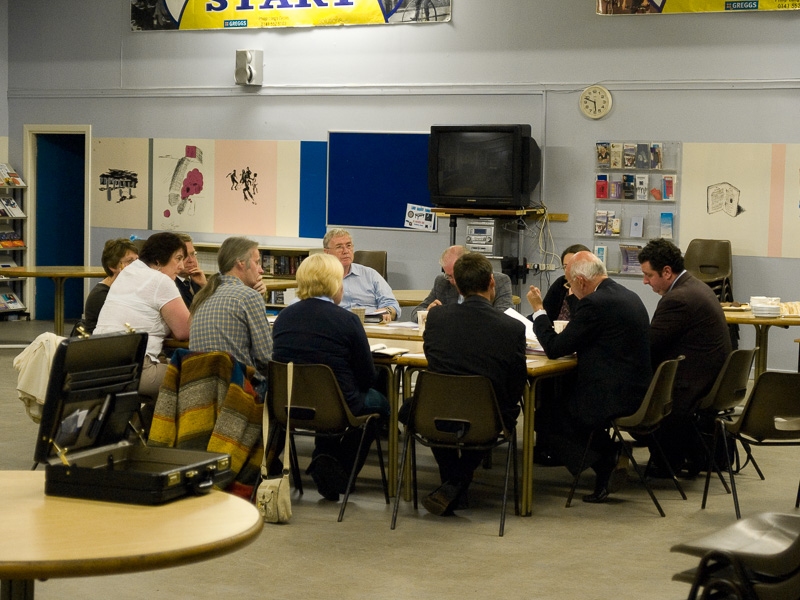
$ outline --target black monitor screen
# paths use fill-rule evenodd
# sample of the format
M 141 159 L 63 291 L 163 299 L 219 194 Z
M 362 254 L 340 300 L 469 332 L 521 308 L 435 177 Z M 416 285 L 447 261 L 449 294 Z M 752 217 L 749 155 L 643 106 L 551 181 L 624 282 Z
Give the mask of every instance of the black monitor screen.
M 512 197 L 514 192 L 513 177 L 514 147 L 514 134 L 509 132 L 441 132 L 438 150 L 438 175 L 439 193 L 443 196 L 495 197 Z

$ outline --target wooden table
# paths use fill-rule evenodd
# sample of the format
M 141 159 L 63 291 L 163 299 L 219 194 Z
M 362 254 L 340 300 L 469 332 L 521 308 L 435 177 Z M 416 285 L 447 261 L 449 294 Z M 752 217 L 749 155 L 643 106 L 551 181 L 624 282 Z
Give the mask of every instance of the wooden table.
M 102 267 L 72 266 L 26 266 L 22 267 L 12 267 L 0 268 L 0 275 L 11 277 L 46 277 L 52 279 L 55 287 L 54 296 L 54 332 L 60 336 L 64 336 L 64 283 L 67 278 L 105 278 L 106 274 Z M 31 299 L 26 297 L 26 301 L 30 303 Z
M 181 565 L 208 559 L 237 550 L 252 542 L 262 529 L 263 521 L 256 508 L 244 500 L 224 492 L 214 491 L 206 495 L 189 497 L 158 506 L 143 506 L 48 496 L 44 495 L 44 471 L 0 471 L 0 574 L 3 600 L 33 599 L 34 579 L 60 578 L 137 572 Z
M 725 311 L 726 321 L 730 324 L 747 324 L 755 326 L 756 338 L 756 346 L 758 346 L 758 350 L 756 354 L 754 371 L 756 379 L 761 374 L 767 370 L 769 329 L 774 326 L 786 328 L 793 326 L 800 326 L 800 315 L 784 315 L 780 317 L 754 317 L 751 311 Z
M 430 292 L 430 290 L 393 290 L 393 294 L 398 301 L 401 307 L 414 307 L 423 302 Z M 514 305 L 520 305 L 520 297 L 515 295 L 511 297 Z
M 410 353 L 390 358 L 375 358 L 376 365 L 389 366 L 391 375 L 388 388 L 388 398 L 390 405 L 390 416 L 388 450 L 389 459 L 388 476 L 390 496 L 400 492 L 396 488 L 399 451 L 398 426 L 398 413 L 401 398 L 410 395 L 413 372 L 427 367 L 427 361 L 422 353 L 422 337 L 416 328 L 402 329 L 384 325 L 365 325 L 370 343 L 383 343 L 389 346 L 408 348 Z M 523 398 L 523 454 L 521 511 L 522 516 L 530 516 L 532 509 L 533 477 L 534 421 L 536 401 L 536 390 L 538 382 L 547 378 L 557 376 L 574 369 L 577 364 L 577 359 L 573 357 L 554 359 L 549 359 L 545 356 L 528 356 L 527 372 L 528 379 Z M 407 489 L 406 499 L 410 499 Z

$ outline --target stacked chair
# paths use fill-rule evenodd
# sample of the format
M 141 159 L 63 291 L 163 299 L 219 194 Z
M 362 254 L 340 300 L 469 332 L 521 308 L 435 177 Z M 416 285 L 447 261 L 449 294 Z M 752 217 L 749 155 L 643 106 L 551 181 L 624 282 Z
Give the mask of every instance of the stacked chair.
M 762 513 L 737 522 L 717 532 L 694 541 L 673 546 L 672 551 L 702 557 L 697 568 L 675 574 L 672 579 L 692 584 L 688 600 L 712 598 L 730 600 L 783 600 L 797 598 L 800 587 L 800 515 L 773 513 Z
M 751 453 L 750 445 L 793 445 L 800 446 L 800 373 L 788 373 L 767 371 L 758 377 L 741 415 L 738 420 L 732 422 L 724 418 L 716 418 L 714 445 L 710 457 L 716 456 L 717 444 L 723 444 L 726 465 L 729 476 L 735 511 L 737 519 L 741 518 L 734 474 L 728 450 L 728 443 L 740 441 L 762 480 L 764 476 Z M 709 459 L 702 504 L 703 509 L 706 504 L 713 461 Z M 800 507 L 800 487 L 799 485 L 795 508 Z

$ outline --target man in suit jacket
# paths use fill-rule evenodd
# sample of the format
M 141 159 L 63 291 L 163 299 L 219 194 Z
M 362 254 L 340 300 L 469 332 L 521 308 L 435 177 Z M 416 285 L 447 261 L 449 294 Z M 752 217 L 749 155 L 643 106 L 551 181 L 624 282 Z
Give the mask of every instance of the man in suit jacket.
M 464 302 L 445 305 L 429 313 L 424 334 L 424 350 L 430 371 L 456 375 L 484 375 L 491 380 L 504 421 L 509 426 L 513 426 L 519 411 L 519 405 L 526 379 L 525 329 L 523 324 L 492 307 L 496 286 L 491 264 L 486 257 L 478 253 L 467 253 L 456 261 L 453 269 L 456 285 L 464 297 Z M 459 497 L 467 488 L 485 453 L 465 451 L 459 456 L 455 450 L 433 448 L 433 452 L 438 464 L 443 485 L 423 500 L 423 506 L 436 515 L 448 514 L 456 507 Z
M 190 308 L 195 295 L 207 282 L 205 274 L 199 267 L 197 259 L 197 253 L 193 246 L 193 240 L 188 234 L 178 233 L 178 237 L 186 244 L 187 252 L 184 262 L 184 270 L 176 276 L 175 282 L 187 307 Z
M 645 284 L 662 296 L 652 318 L 650 334 L 652 363 L 654 368 L 663 361 L 684 355 L 686 359 L 679 363 L 673 390 L 673 407 L 671 415 L 665 419 L 656 435 L 674 472 L 678 472 L 685 468 L 692 474 L 698 472 L 704 456 L 702 447 L 696 442 L 690 421 L 699 401 L 709 392 L 727 356 L 731 351 L 731 341 L 725 317 L 718 299 L 710 287 L 686 271 L 680 249 L 666 239 L 656 239 L 650 241 L 639 254 Z M 669 476 L 656 451 L 652 457 L 662 470 L 660 474 L 657 468 L 654 474 Z
M 461 296 L 454 282 L 453 269 L 455 262 L 468 251 L 466 247 L 459 245 L 455 245 L 446 249 L 441 256 L 439 262 L 445 274 L 436 276 L 433 288 L 425 299 L 413 309 L 410 320 L 415 321 L 418 310 L 429 310 L 434 307 L 456 303 L 460 301 Z M 509 276 L 502 273 L 493 273 L 495 281 L 495 298 L 492 304 L 497 310 L 504 311 L 513 305 L 512 284 Z
M 648 388 L 652 375 L 650 360 L 648 314 L 641 300 L 637 295 L 609 278 L 602 262 L 590 252 L 583 251 L 576 254 L 567 266 L 566 275 L 572 291 L 580 299 L 567 325 L 560 334 L 556 333 L 543 305 L 541 292 L 532 285 L 527 296 L 534 310 L 533 321 L 538 339 L 549 358 L 556 358 L 577 352 L 578 363 L 575 375 L 568 381 L 566 402 L 559 402 L 554 411 L 552 448 L 574 474 L 579 468 L 590 434 L 592 441 L 585 464 L 592 467 L 597 475 L 594 493 L 584 497 L 586 502 L 604 502 L 608 497 L 610 478 L 615 469 L 619 450 L 612 442 L 606 431 L 610 419 L 634 413 L 638 408 Z

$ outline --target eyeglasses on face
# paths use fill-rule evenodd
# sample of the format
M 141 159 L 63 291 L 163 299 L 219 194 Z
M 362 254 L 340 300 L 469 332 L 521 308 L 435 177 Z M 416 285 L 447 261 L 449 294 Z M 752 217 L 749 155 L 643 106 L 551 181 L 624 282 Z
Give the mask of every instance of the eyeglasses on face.
M 335 246 L 331 247 L 328 248 L 337 252 L 341 252 L 345 250 L 349 251 L 353 250 L 354 246 L 352 242 L 344 244 L 339 244 Z

